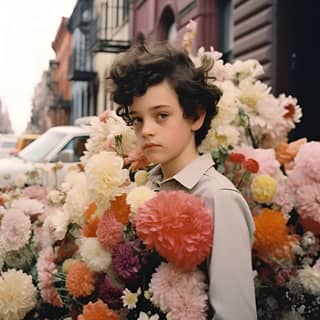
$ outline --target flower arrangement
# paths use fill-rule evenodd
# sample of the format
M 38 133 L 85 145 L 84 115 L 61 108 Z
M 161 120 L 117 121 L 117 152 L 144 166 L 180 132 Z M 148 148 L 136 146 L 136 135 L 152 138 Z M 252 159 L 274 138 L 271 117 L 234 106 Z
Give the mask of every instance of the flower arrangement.
M 146 186 L 147 172 L 151 167 L 137 146 L 133 130 L 112 112 L 107 112 L 92 120 L 90 138 L 87 143 L 87 151 L 76 170 L 70 171 L 63 184 L 49 190 L 38 184 L 40 180 L 19 178 L 14 186 L 0 190 L 0 319 L 76 319 L 80 320 L 111 319 L 157 320 L 162 319 L 205 319 L 208 305 L 206 276 L 203 268 L 211 248 L 214 230 L 209 212 L 198 198 L 179 192 L 165 192 L 155 193 Z M 190 22 L 182 43 L 196 65 L 207 60 L 215 62 L 207 77 L 223 90 L 223 95 L 219 103 L 219 113 L 213 120 L 208 134 L 198 151 L 211 153 L 217 169 L 234 183 L 246 199 L 252 212 L 256 226 L 255 239 L 252 250 L 258 319 L 318 319 L 320 315 L 320 187 L 320 142 L 303 139 L 289 143 L 287 139 L 288 134 L 300 120 L 302 113 L 296 99 L 282 94 L 275 98 L 270 87 L 258 80 L 264 71 L 258 61 L 252 60 L 223 63 L 220 53 L 211 48 L 208 52 L 201 48 L 195 55 L 192 49 L 192 41 L 196 33 L 196 23 Z

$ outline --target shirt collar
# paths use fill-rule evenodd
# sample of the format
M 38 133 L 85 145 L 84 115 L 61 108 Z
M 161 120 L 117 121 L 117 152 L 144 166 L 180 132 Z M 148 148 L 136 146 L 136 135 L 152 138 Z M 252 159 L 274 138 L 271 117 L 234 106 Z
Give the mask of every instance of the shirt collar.
M 165 180 L 161 181 L 163 178 L 161 167 L 157 166 L 150 171 L 150 179 L 154 182 L 161 184 L 163 184 L 171 180 L 175 180 L 188 189 L 192 189 L 196 185 L 207 170 L 214 165 L 214 161 L 209 153 L 203 155 L 199 157 L 193 161 L 174 176 Z

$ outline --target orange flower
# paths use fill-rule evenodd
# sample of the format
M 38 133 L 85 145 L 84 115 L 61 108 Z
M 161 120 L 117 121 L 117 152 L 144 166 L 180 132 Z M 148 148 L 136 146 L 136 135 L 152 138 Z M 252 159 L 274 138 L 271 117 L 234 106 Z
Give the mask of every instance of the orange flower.
M 265 260 L 271 261 L 274 258 L 289 258 L 290 254 L 287 250 L 292 246 L 293 239 L 288 233 L 289 231 L 286 225 L 286 220 L 284 216 L 281 212 L 268 209 L 264 209 L 261 214 L 254 217 L 255 224 L 256 228 L 255 235 L 255 241 L 253 247 L 259 257 Z
M 104 303 L 99 299 L 98 301 L 94 303 L 90 302 L 86 305 L 84 306 L 82 314 L 78 316 L 78 320 L 103 320 L 101 319 L 110 320 L 117 320 L 119 319 L 119 315 L 110 309 L 109 309 L 108 305 Z
M 275 149 L 276 153 L 276 157 L 279 162 L 284 165 L 292 162 L 303 144 L 307 143 L 307 139 L 306 138 L 302 138 L 290 143 L 279 143 L 276 147 Z
M 93 202 L 89 204 L 86 210 L 85 215 L 85 221 L 88 222 L 89 222 L 92 216 L 95 212 L 97 210 L 97 206 L 95 202 Z
M 113 200 L 111 202 L 111 211 L 113 211 L 115 218 L 120 222 L 125 225 L 128 224 L 129 220 L 130 207 L 127 203 L 126 200 L 126 196 L 127 196 L 124 192 L 122 195 L 118 196 Z
M 90 220 L 90 222 L 85 224 L 82 231 L 83 231 L 83 236 L 86 237 L 96 237 L 96 234 L 98 226 L 100 219 L 97 217 L 94 218 Z
M 66 287 L 70 294 L 74 297 L 85 297 L 89 295 L 94 291 L 96 278 L 94 273 L 89 269 L 85 263 L 78 261 L 71 266 L 67 274 L 66 279 Z

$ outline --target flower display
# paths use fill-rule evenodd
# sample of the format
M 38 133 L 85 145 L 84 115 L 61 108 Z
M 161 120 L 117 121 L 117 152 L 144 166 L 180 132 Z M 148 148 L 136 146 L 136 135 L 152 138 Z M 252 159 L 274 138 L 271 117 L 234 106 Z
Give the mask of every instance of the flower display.
M 209 260 L 214 238 L 214 227 L 212 214 L 198 197 L 181 191 L 152 191 L 147 185 L 148 172 L 154 165 L 147 162 L 137 145 L 134 130 L 112 111 L 107 111 L 98 117 L 93 117 L 90 127 L 91 134 L 86 145 L 87 151 L 81 159 L 81 164 L 69 172 L 62 184 L 51 189 L 38 184 L 41 180 L 34 172 L 28 177 L 19 177 L 12 186 L 0 189 L 0 319 L 21 320 L 93 320 L 108 319 L 153 320 L 207 319 L 209 308 L 207 275 L 204 267 Z M 224 63 L 223 55 L 212 47 L 207 52 L 204 47 L 195 52 L 192 43 L 196 33 L 196 23 L 191 21 L 183 38 L 184 49 L 197 67 L 203 62 L 212 62 L 212 67 L 208 72 L 208 79 L 224 92 L 218 103 L 219 112 L 211 122 L 209 132 L 199 147 L 199 153 L 210 152 L 213 158 L 216 170 L 230 179 L 247 201 L 255 223 L 255 230 L 252 254 L 258 320 L 291 319 L 312 320 L 320 318 L 320 143 L 303 138 L 290 142 L 287 134 L 301 121 L 302 109 L 294 97 L 282 93 L 275 97 L 270 86 L 262 81 L 263 66 L 254 59 Z M 56 171 L 61 167 L 61 163 L 56 163 Z

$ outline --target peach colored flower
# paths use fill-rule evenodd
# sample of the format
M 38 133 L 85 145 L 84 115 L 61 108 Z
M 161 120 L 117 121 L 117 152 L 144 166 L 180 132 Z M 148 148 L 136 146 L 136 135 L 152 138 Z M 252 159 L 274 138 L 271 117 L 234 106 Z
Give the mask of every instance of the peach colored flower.
M 113 212 L 110 210 L 106 210 L 100 220 L 100 222 L 98 226 L 96 234 L 99 241 L 102 245 L 102 246 L 108 250 L 112 250 L 115 246 L 123 240 L 123 224 L 117 220 L 114 216 Z
M 211 213 L 204 205 L 203 201 L 194 195 L 186 193 L 182 191 L 161 191 L 153 198 L 149 200 L 143 205 L 139 207 L 138 213 L 134 218 L 134 223 L 137 234 L 144 243 L 148 249 L 156 249 L 159 254 L 177 267 L 186 270 L 191 270 L 199 264 L 209 255 L 213 240 L 213 226 Z
M 84 306 L 82 314 L 78 316 L 78 320 L 103 320 L 101 319 L 110 320 L 117 320 L 119 319 L 119 315 L 110 309 L 107 304 L 103 303 L 100 299 L 98 301 L 93 303 L 91 302 Z
M 76 261 L 70 268 L 67 274 L 66 279 L 66 287 L 70 294 L 74 297 L 85 297 L 89 295 L 94 291 L 95 287 L 95 282 L 96 278 L 95 273 L 90 270 L 84 262 Z
M 131 150 L 128 154 L 126 158 L 124 159 L 124 163 L 125 165 L 129 165 L 130 163 L 129 170 L 131 171 L 135 171 L 139 169 L 144 169 L 148 166 L 149 162 L 148 161 L 144 155 L 142 150 L 138 148 L 137 149 Z

